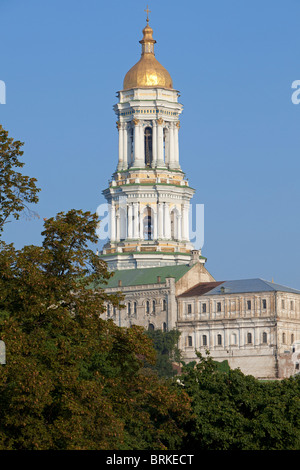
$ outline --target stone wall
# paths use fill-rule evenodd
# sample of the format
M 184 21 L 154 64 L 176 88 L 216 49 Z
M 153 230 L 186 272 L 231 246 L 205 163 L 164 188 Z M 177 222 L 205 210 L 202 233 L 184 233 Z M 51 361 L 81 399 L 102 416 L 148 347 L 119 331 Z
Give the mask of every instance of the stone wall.
M 129 327 L 133 324 L 141 326 L 147 329 L 152 325 L 155 329 L 168 330 L 173 329 L 176 323 L 177 311 L 177 305 L 175 295 L 175 278 L 166 278 L 166 282 L 162 283 L 133 286 L 122 286 L 111 288 L 106 288 L 105 291 L 112 294 L 119 292 L 125 296 L 123 302 L 124 308 L 114 308 L 110 305 L 107 305 L 107 311 L 101 316 L 106 319 L 111 318 L 118 326 L 125 327 Z

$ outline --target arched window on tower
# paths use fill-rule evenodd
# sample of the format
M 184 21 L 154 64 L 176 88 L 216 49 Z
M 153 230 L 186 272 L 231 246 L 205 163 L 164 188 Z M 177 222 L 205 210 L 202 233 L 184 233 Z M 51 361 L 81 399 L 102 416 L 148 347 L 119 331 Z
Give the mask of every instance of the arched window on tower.
M 145 162 L 146 166 L 151 167 L 153 155 L 152 157 L 152 128 L 150 127 L 146 127 L 145 130 Z
M 144 239 L 147 240 L 152 240 L 153 238 L 153 223 L 152 212 L 150 207 L 147 207 L 144 212 L 143 225 L 143 229 Z

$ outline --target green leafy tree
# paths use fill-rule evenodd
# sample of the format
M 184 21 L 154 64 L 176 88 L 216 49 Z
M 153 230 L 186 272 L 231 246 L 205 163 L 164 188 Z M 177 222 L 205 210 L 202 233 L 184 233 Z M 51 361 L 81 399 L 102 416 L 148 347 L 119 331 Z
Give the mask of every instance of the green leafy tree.
M 164 332 L 160 330 L 149 330 L 145 333 L 152 340 L 154 348 L 156 352 L 156 359 L 155 363 L 154 368 L 157 372 L 159 376 L 169 378 L 174 377 L 178 372 L 175 367 L 175 362 L 179 367 L 181 360 L 181 353 L 178 347 L 178 342 L 180 335 L 179 331 L 175 329 L 168 331 Z
M 185 389 L 192 401 L 193 416 L 186 428 L 188 432 L 184 441 L 184 447 L 196 450 L 300 450 L 300 378 L 297 377 L 275 382 L 262 382 L 251 376 L 246 376 L 239 369 L 234 370 L 222 371 L 209 355 L 205 357 L 198 353 L 199 362 L 193 367 L 185 367 L 179 385 Z
M 97 281 L 103 283 L 110 277 L 105 264 L 88 246 L 96 241 L 97 216 L 88 212 L 72 210 L 45 221 L 42 246 L 27 246 L 17 251 L 13 245 L 2 244 L 0 256 L 0 338 L 6 342 L 7 364 L 0 368 L 0 449 L 31 450 L 62 449 L 163 449 L 180 447 L 184 435 L 183 426 L 189 415 L 189 400 L 185 393 L 161 380 L 154 372 L 144 367 L 145 362 L 150 363 L 155 361 L 155 352 L 142 327 L 120 328 L 111 321 L 100 319 L 106 301 L 118 306 L 120 297 L 107 295 L 102 289 L 95 290 L 90 288 Z
M 8 133 L 0 124 L 0 234 L 3 230 L 4 226 L 11 218 L 19 219 L 20 213 L 24 211 L 28 214 L 33 214 L 28 205 L 29 204 L 38 202 L 38 193 L 40 190 L 36 185 L 36 179 L 24 175 L 16 170 L 23 167 L 25 164 L 18 159 L 25 153 L 21 149 L 24 144 L 20 141 L 16 141 L 8 137 Z

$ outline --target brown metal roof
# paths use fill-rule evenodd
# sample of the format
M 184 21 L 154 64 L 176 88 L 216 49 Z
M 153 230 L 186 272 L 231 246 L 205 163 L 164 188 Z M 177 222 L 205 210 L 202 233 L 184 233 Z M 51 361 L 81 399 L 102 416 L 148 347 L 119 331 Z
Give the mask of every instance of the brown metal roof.
M 179 295 L 179 297 L 187 297 L 200 296 L 205 294 L 216 287 L 223 283 L 225 281 L 221 281 L 219 282 L 202 282 L 191 288 Z

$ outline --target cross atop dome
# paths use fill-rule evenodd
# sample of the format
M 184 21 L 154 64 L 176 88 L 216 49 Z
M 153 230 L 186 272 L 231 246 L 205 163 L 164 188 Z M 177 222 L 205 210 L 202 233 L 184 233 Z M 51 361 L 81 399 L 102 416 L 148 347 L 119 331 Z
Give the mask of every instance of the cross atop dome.
M 149 22 L 149 15 L 148 14 L 151 13 L 151 10 L 148 9 L 148 5 L 147 4 L 147 9 L 143 11 L 147 12 L 147 20 L 146 19 L 148 25 Z

